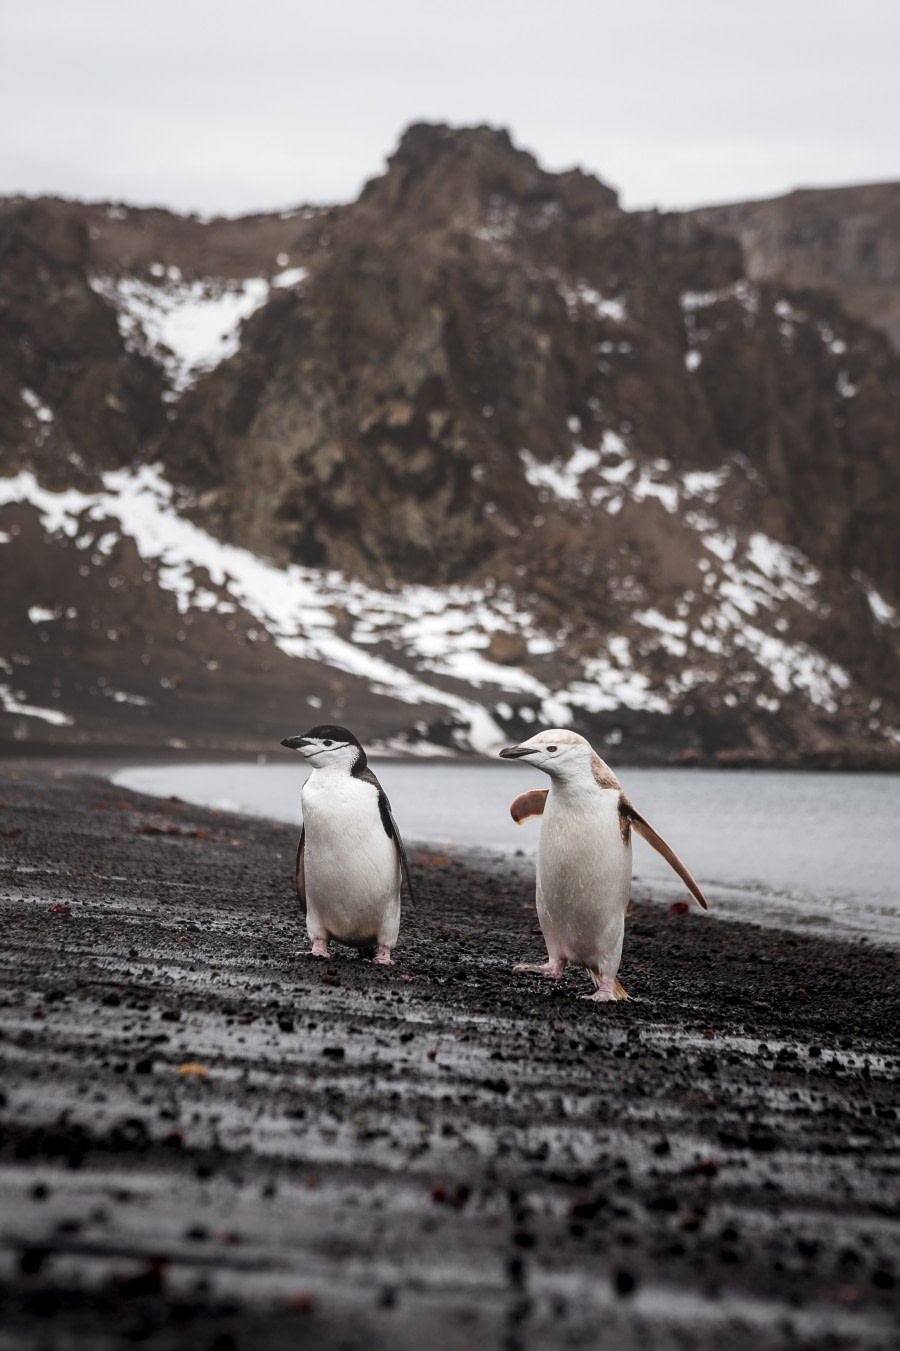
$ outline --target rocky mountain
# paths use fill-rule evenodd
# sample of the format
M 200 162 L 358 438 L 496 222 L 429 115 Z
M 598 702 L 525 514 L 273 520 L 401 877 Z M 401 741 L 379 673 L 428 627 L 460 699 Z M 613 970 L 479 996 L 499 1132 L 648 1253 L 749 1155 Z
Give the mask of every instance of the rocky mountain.
M 701 209 L 689 214 L 694 220 L 737 237 L 743 247 L 748 275 L 754 279 L 785 283 L 794 290 L 825 289 L 838 298 L 847 312 L 886 331 L 896 351 L 900 349 L 900 182 L 833 189 L 801 189 L 779 198 Z
M 160 744 L 261 749 L 312 716 L 342 719 L 387 746 L 485 749 L 538 723 L 572 725 L 608 745 L 617 760 L 897 766 L 898 728 L 900 362 L 874 313 L 790 267 L 790 248 L 764 267 L 739 215 L 624 213 L 611 189 L 579 171 L 550 175 L 498 130 L 415 126 L 354 204 L 231 220 L 203 220 L 121 205 L 14 199 L 0 203 L 0 542 L 8 600 L 0 617 L 0 738 L 75 745 Z

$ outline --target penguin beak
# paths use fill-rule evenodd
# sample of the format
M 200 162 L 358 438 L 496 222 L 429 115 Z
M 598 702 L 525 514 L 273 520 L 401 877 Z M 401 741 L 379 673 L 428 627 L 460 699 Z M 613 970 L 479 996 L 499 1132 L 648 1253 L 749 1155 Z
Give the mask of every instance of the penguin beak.
M 499 752 L 500 758 L 515 759 L 525 757 L 530 755 L 536 753 L 539 748 L 533 747 L 511 746 L 504 749 Z
M 302 736 L 295 736 L 282 739 L 280 744 L 288 749 L 301 750 L 312 743 L 308 739 Z

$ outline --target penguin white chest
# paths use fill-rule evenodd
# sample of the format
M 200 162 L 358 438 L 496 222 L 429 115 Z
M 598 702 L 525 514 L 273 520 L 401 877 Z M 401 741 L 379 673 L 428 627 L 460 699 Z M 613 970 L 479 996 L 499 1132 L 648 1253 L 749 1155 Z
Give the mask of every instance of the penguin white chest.
M 537 913 L 551 957 L 561 957 L 570 962 L 594 968 L 608 955 L 620 953 L 626 909 L 631 887 L 632 857 L 630 838 L 624 838 L 619 820 L 619 790 L 594 788 L 584 792 L 566 792 L 553 785 L 542 818 L 537 867 Z
M 304 865 L 308 928 L 312 937 L 327 936 L 349 943 L 387 942 L 391 946 L 396 940 L 400 915 L 400 860 L 395 842 L 387 833 L 380 814 L 378 788 L 351 775 L 313 771 L 303 788 L 301 796 L 305 836 Z

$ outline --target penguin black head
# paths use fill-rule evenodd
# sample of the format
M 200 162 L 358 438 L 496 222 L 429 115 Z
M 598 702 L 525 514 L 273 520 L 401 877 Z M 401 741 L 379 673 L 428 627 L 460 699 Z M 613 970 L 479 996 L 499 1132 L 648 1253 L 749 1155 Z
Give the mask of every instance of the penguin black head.
M 342 726 L 327 724 L 315 726 L 301 735 L 284 738 L 280 743 L 287 748 L 299 751 L 313 768 L 335 767 L 344 768 L 349 772 L 358 772 L 366 766 L 366 756 L 361 744 L 354 734 Z

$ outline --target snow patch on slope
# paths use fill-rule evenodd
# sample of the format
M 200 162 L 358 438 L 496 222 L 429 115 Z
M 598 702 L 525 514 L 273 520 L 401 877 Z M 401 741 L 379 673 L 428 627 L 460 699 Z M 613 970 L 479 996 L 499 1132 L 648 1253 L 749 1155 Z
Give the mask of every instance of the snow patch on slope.
M 757 690 L 756 701 L 774 712 L 784 694 L 799 694 L 813 706 L 832 712 L 851 683 L 848 673 L 805 644 L 788 641 L 784 606 L 819 613 L 818 572 L 803 554 L 757 532 L 744 539 L 722 528 L 703 510 L 684 513 L 685 528 L 699 533 L 707 554 L 699 560 L 698 585 L 681 596 L 670 614 L 650 605 L 639 587 L 629 601 L 638 630 L 629 637 L 612 629 L 597 638 L 596 655 L 583 657 L 579 676 L 561 688 L 551 677 L 554 656 L 566 635 L 541 630 L 533 613 L 510 591 L 494 587 L 406 587 L 384 591 L 334 571 L 293 566 L 283 568 L 217 539 L 177 514 L 172 489 L 156 467 L 106 473 L 101 493 L 49 492 L 28 471 L 0 482 L 0 502 L 30 502 L 40 513 L 48 533 L 69 537 L 98 564 L 122 534 L 133 539 L 142 558 L 157 561 L 159 583 L 174 595 L 180 611 L 213 609 L 226 616 L 242 606 L 287 655 L 319 661 L 364 679 L 375 692 L 419 705 L 442 706 L 457 720 L 464 748 L 488 752 L 506 739 L 496 720 L 470 692 L 493 690 L 497 717 L 528 716 L 546 725 L 563 725 L 577 708 L 598 714 L 623 709 L 662 714 L 671 712 L 681 697 L 705 684 L 722 682 L 721 658 L 731 653 L 735 690 L 766 677 L 771 687 Z M 562 488 L 567 503 L 576 493 L 632 495 L 637 502 L 656 495 L 667 509 L 692 502 L 714 503 L 730 470 L 676 475 L 666 460 L 639 468 L 616 433 L 606 432 L 599 451 L 577 446 L 569 460 L 549 467 L 522 458 L 542 489 Z M 494 635 L 517 637 L 523 651 L 518 665 L 492 660 Z M 893 622 L 894 612 L 867 582 L 864 587 L 878 622 Z M 652 677 L 654 648 L 669 656 L 665 676 Z M 55 612 L 32 606 L 31 620 L 39 624 L 58 617 Z M 14 691 L 5 691 L 8 708 L 22 700 Z
M 92 289 L 115 307 L 121 336 L 128 350 L 154 355 L 161 360 L 172 389 L 180 394 L 203 372 L 211 369 L 238 351 L 240 326 L 269 299 L 272 288 L 290 288 L 302 282 L 309 273 L 302 267 L 284 269 L 270 280 L 255 278 L 226 282 L 212 277 L 186 281 L 178 268 L 160 269 L 159 279 L 151 282 L 135 277 L 94 276 L 91 280 Z
M 480 704 L 427 683 L 388 659 L 338 635 L 336 612 L 357 609 L 367 610 L 370 626 L 374 614 L 394 620 L 416 613 L 414 606 L 430 602 L 438 612 L 448 604 L 447 594 L 420 587 L 401 594 L 380 593 L 337 574 L 294 566 L 283 570 L 245 550 L 221 542 L 175 513 L 171 488 L 156 467 L 145 466 L 137 471 L 114 471 L 103 475 L 104 492 L 91 494 L 74 491 L 54 493 L 42 488 L 29 471 L 0 482 L 0 503 L 29 502 L 39 510 L 48 531 L 75 539 L 93 522 L 117 521 L 123 533 L 133 539 L 143 559 L 159 561 L 159 583 L 174 594 L 181 612 L 188 610 L 199 592 L 202 608 L 211 608 L 209 582 L 222 589 L 266 627 L 286 654 L 318 660 L 365 679 L 374 691 L 410 702 L 445 706 L 460 719 L 472 749 L 486 752 L 503 743 L 505 733 Z
M 59 710 L 45 708 L 32 705 L 22 702 L 25 696 L 23 692 L 14 690 L 9 684 L 0 683 L 0 708 L 5 713 L 38 719 L 57 726 L 69 726 L 73 724 L 73 719 Z
M 520 455 L 527 482 L 561 502 L 586 503 L 593 507 L 602 506 L 611 514 L 617 514 L 627 498 L 639 503 L 655 498 L 672 515 L 677 513 L 682 502 L 698 498 L 707 503 L 714 503 L 730 473 L 730 467 L 715 471 L 691 471 L 678 475 L 669 461 L 661 459 L 642 465 L 629 454 L 627 444 L 621 435 L 610 428 L 603 432 L 600 448 L 593 449 L 577 443 L 568 459 L 558 458 L 548 463 L 538 461 L 528 449 L 521 449 Z
M 521 449 L 520 454 L 527 481 L 533 486 L 545 489 L 559 500 L 578 501 L 582 498 L 581 480 L 585 473 L 599 468 L 601 460 L 600 452 L 578 445 L 569 459 L 565 461 L 558 460 L 548 463 L 539 462 L 527 449 Z
M 611 320 L 616 323 L 623 323 L 627 318 L 627 309 L 623 297 L 607 297 L 583 280 L 576 281 L 574 286 L 563 280 L 557 278 L 557 290 L 565 303 L 570 317 L 574 317 L 582 309 L 586 309 L 598 318 Z
M 900 622 L 900 615 L 895 607 L 888 602 L 867 578 L 860 573 L 855 573 L 853 579 L 863 590 L 873 617 L 879 626 L 896 627 Z

